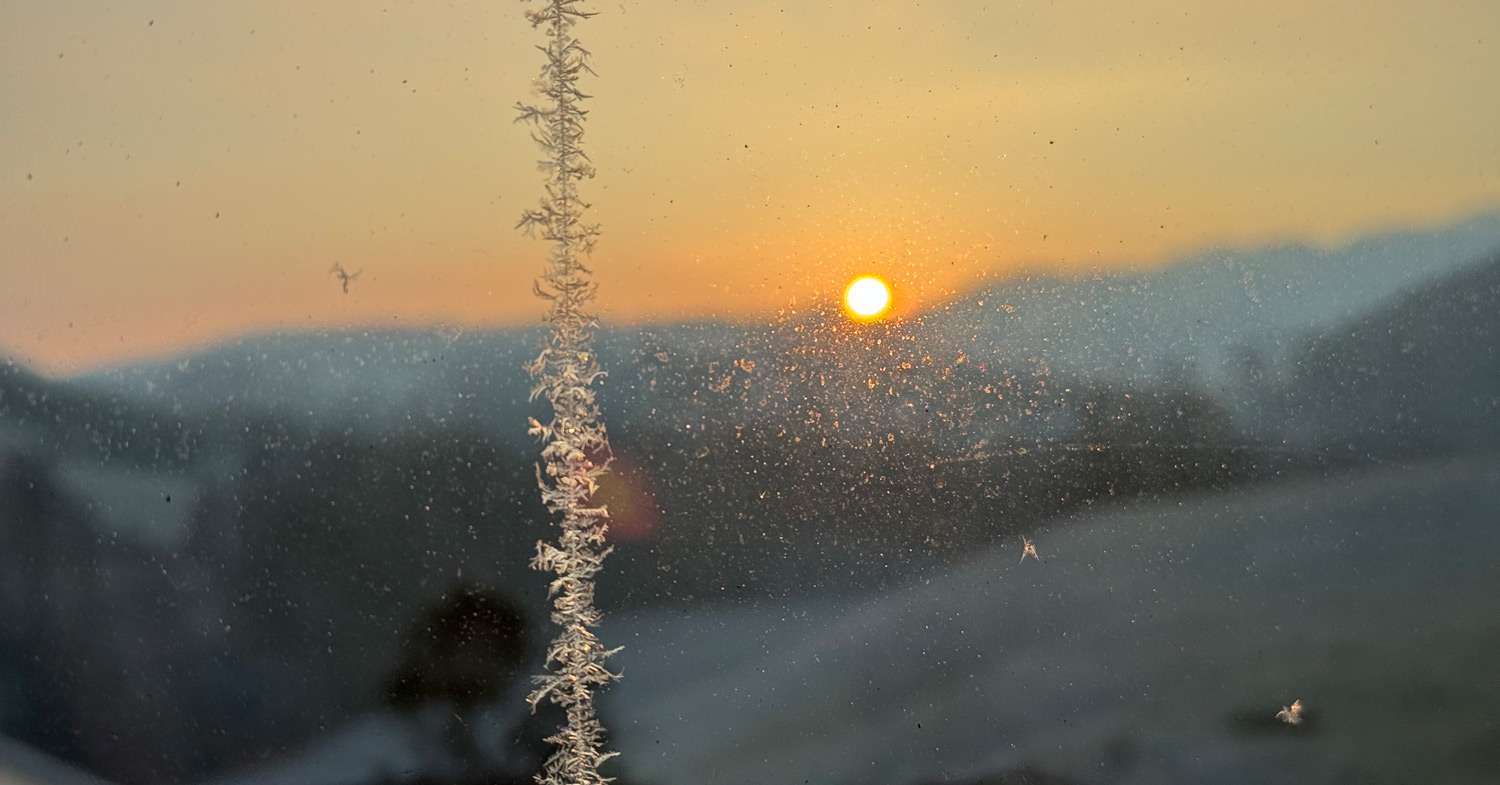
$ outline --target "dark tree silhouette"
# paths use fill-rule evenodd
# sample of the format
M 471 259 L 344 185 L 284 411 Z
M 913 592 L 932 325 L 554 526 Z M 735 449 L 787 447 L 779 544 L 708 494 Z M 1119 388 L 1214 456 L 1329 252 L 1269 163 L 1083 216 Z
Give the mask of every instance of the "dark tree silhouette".
M 449 751 L 462 763 L 464 783 L 484 778 L 484 760 L 473 736 L 472 724 L 480 707 L 497 700 L 519 673 L 528 649 L 525 618 L 516 607 L 497 594 L 469 584 L 461 584 L 415 620 L 404 639 L 401 659 L 383 688 L 384 702 L 401 711 L 413 711 L 424 705 L 439 702 L 452 706 L 445 733 Z

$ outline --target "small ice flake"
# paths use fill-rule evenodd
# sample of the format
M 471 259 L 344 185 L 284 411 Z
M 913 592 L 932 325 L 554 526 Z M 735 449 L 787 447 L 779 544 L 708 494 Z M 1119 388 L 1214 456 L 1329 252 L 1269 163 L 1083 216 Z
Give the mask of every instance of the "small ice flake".
M 342 284 L 342 290 L 344 294 L 348 294 L 350 284 L 361 275 L 362 270 L 349 273 L 343 268 L 342 264 L 336 262 L 330 269 L 330 275 L 339 278 Z
M 1280 720 L 1288 724 L 1295 725 L 1302 723 L 1302 717 L 1303 707 L 1300 700 L 1296 700 L 1289 706 L 1283 706 L 1276 716 Z

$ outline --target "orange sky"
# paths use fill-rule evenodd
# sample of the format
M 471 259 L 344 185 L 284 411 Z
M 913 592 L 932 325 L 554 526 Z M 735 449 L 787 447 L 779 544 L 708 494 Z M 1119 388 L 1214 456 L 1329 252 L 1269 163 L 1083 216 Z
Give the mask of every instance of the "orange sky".
M 605 231 L 594 259 L 606 321 L 712 316 L 766 319 L 793 300 L 836 293 L 851 274 L 870 269 L 893 279 L 910 307 L 935 301 L 978 277 L 1031 266 L 1080 268 L 1149 262 L 1205 245 L 1296 238 L 1333 242 L 1376 227 L 1440 223 L 1500 202 L 1500 3 L 1270 2 L 1151 0 L 1130 3 L 867 0 L 852 3 L 604 1 L 578 34 L 595 55 L 588 148 L 600 171 L 585 187 Z M 540 63 L 520 2 L 235 1 L 11 0 L 0 15 L 0 350 L 54 374 L 182 350 L 227 334 L 286 327 L 448 321 L 469 325 L 535 323 L 543 310 L 529 291 L 546 249 L 511 228 L 542 191 L 526 129 L 510 122 Z M 346 297 L 327 270 L 335 261 L 363 273 Z

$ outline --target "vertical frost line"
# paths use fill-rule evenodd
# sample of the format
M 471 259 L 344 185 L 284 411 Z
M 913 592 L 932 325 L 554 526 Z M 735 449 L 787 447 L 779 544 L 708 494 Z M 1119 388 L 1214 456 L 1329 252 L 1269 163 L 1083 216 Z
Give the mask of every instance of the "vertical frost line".
M 566 724 L 547 740 L 557 747 L 536 780 L 543 785 L 597 785 L 609 781 L 597 772 L 600 764 L 617 753 L 601 752 L 604 732 L 594 712 L 592 690 L 618 678 L 603 663 L 615 650 L 605 650 L 592 630 L 601 618 L 594 604 L 594 578 L 606 554 L 607 510 L 591 500 L 611 457 L 606 432 L 600 420 L 593 385 L 602 375 L 594 351 L 595 318 L 587 311 L 596 287 L 581 259 L 590 253 L 600 229 L 581 220 L 588 205 L 579 198 L 577 183 L 595 173 L 581 146 L 586 111 L 579 104 L 588 97 L 576 88 L 579 74 L 590 71 L 587 52 L 572 35 L 574 24 L 594 14 L 580 10 L 581 0 L 547 0 L 543 7 L 525 12 L 528 20 L 547 34 L 547 44 L 538 47 L 547 57 L 536 87 L 545 101 L 540 105 L 518 104 L 519 120 L 533 126 L 532 137 L 547 157 L 538 163 L 547 183 L 539 209 L 525 211 L 518 225 L 552 243 L 546 265 L 535 286 L 536 295 L 549 301 L 550 337 L 528 369 L 536 381 L 531 397 L 544 395 L 553 407 L 553 420 L 546 424 L 530 419 L 530 433 L 543 441 L 542 460 L 536 474 L 547 510 L 560 518 L 558 543 L 539 542 L 531 567 L 556 574 L 549 587 L 552 621 L 561 629 L 547 650 L 546 672 L 534 677 L 536 687 L 527 699 L 533 708 L 548 699 L 566 710 Z

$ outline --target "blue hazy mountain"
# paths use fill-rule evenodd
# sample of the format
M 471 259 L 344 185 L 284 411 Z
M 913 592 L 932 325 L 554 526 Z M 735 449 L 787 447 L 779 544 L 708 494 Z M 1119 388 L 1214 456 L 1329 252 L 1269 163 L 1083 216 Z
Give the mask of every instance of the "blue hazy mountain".
M 976 351 L 1001 356 L 1025 356 L 1090 377 L 1171 379 L 1186 376 L 1214 386 L 1231 379 L 1238 347 L 1251 346 L 1284 360 L 1297 338 L 1355 318 L 1391 297 L 1433 282 L 1500 250 L 1500 214 L 1488 213 L 1443 228 L 1372 233 L 1346 245 L 1327 248 L 1298 244 L 1212 249 L 1147 271 L 1082 277 L 1032 276 L 1002 279 L 965 294 L 935 312 L 925 321 L 940 333 L 967 339 Z
M 1256 386 L 1254 355 L 1245 373 L 1250 397 L 1265 408 L 1265 421 L 1282 423 L 1278 431 L 1290 444 L 1341 444 L 1352 453 L 1376 454 L 1393 457 L 1470 451 L 1500 444 L 1500 252 L 1493 252 L 1488 259 L 1431 284 L 1414 289 L 1337 326 L 1306 337 L 1291 355 L 1291 369 L 1280 395 Z

